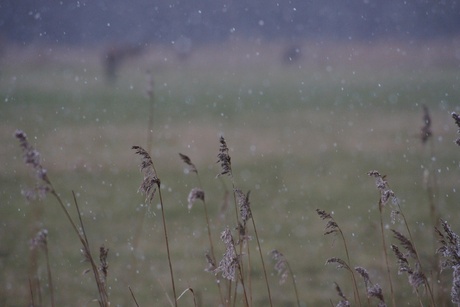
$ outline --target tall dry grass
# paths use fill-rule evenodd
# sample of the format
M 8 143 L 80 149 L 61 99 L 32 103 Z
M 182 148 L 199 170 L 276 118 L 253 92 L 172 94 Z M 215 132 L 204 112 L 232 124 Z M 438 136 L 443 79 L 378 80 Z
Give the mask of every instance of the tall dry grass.
M 327 258 L 326 263 L 335 265 L 349 272 L 353 291 L 353 306 L 372 305 L 370 299 L 376 299 L 379 306 L 387 306 L 387 301 L 391 301 L 393 305 L 398 306 L 397 289 L 391 285 L 395 267 L 398 274 L 407 274 L 408 281 L 420 306 L 442 306 L 442 291 L 433 291 L 433 287 L 438 288 L 447 286 L 440 281 L 432 280 L 433 276 L 439 276 L 438 270 L 452 270 L 451 302 L 460 304 L 460 286 L 458 270 L 460 266 L 459 237 L 444 219 L 434 229 L 439 238 L 439 247 L 437 251 L 443 258 L 441 266 L 427 269 L 417 249 L 410 225 L 394 192 L 389 186 L 386 176 L 382 175 L 377 171 L 371 171 L 367 174 L 375 179 L 375 184 L 379 193 L 378 206 L 380 214 L 381 233 L 383 242 L 382 247 L 386 267 L 381 273 L 388 276 L 386 285 L 373 283 L 369 272 L 354 261 L 353 251 L 349 250 L 344 230 L 338 224 L 333 214 L 317 208 L 318 217 L 326 221 L 325 235 L 338 235 L 343 244 L 346 260 L 336 257 Z M 214 276 L 217 286 L 217 301 L 224 306 L 233 306 L 238 305 L 253 306 L 253 271 L 250 245 L 252 240 L 250 229 L 254 234 L 267 293 L 267 302 L 272 306 L 270 286 L 264 259 L 270 256 L 275 260 L 274 270 L 281 275 L 280 282 L 284 283 L 289 275 L 295 290 L 295 300 L 298 306 L 305 304 L 299 298 L 295 276 L 285 256 L 276 249 L 267 254 L 263 253 L 249 199 L 250 193 L 244 193 L 238 188 L 233 177 L 233 167 L 226 140 L 220 136 L 220 145 L 217 157 L 221 168 L 217 178 L 224 176 L 229 177 L 234 190 L 233 197 L 235 217 L 222 231 L 221 238 L 225 246 L 225 251 L 220 261 L 216 258 L 211 232 L 210 220 L 207 213 L 204 190 L 195 165 L 187 155 L 180 154 L 181 159 L 198 178 L 199 187 L 191 189 L 188 198 L 189 210 L 197 200 L 203 202 L 206 227 L 208 231 L 210 253 L 206 254 L 208 265 L 207 270 Z M 23 152 L 24 162 L 34 170 L 38 182 L 33 192 L 42 197 L 50 194 L 56 199 L 69 223 L 80 241 L 84 260 L 89 262 L 95 279 L 99 297 L 98 301 L 100 306 L 110 306 L 106 282 L 108 271 L 108 249 L 103 246 L 99 249 L 99 265 L 92 255 L 80 210 L 74 192 L 73 199 L 78 217 L 78 224 L 71 216 L 61 197 L 54 188 L 46 170 L 41 163 L 39 152 L 30 145 L 24 132 L 19 130 L 15 133 Z M 199 305 L 193 286 L 185 289 L 182 294 L 177 295 L 166 220 L 166 212 L 162 194 L 162 186 L 150 154 L 140 146 L 133 146 L 135 153 L 141 156 L 141 170 L 144 175 L 139 191 L 143 193 L 147 204 L 152 205 L 157 192 L 160 200 L 166 251 L 171 280 L 172 296 L 170 304 L 176 306 L 186 293 L 191 292 L 194 306 Z M 41 230 L 30 243 L 33 248 L 43 248 L 47 260 L 48 283 L 52 304 L 54 307 L 54 293 L 51 270 L 48 258 L 47 230 Z M 391 222 L 402 227 L 406 234 L 399 230 L 383 227 L 384 211 L 389 206 L 391 210 L 390 217 Z M 336 292 L 341 297 L 335 306 L 348 306 L 352 304 L 336 282 Z M 37 305 L 35 297 L 39 296 L 31 286 L 31 305 Z M 393 242 L 389 248 L 386 240 L 393 236 Z M 129 288 L 135 304 L 138 306 L 134 292 Z M 389 250 L 394 253 L 393 259 L 388 256 Z M 253 228 L 248 229 L 248 223 L 251 219 Z M 361 275 L 363 287 L 356 277 Z M 367 303 L 363 303 L 362 296 L 367 297 Z

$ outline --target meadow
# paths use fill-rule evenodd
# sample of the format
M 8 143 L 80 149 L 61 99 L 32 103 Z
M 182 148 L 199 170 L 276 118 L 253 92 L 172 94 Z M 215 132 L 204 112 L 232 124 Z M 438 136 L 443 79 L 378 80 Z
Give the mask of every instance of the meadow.
M 215 275 L 206 271 L 205 253 L 210 249 L 203 206 L 198 200 L 189 211 L 187 199 L 190 190 L 200 184 L 178 153 L 187 154 L 198 170 L 207 205 L 216 258 L 220 260 L 226 249 L 219 236 L 226 227 L 236 228 L 232 183 L 250 197 L 252 215 L 257 228 L 274 306 L 297 306 L 293 282 L 281 284 L 269 252 L 275 249 L 284 254 L 294 274 L 301 306 L 335 306 L 341 299 L 335 290 L 335 281 L 355 307 L 349 273 L 325 262 L 332 257 L 347 259 L 340 235 L 324 235 L 326 222 L 317 215 L 316 208 L 330 213 L 342 230 L 350 253 L 350 266 L 366 267 L 372 281 L 381 286 L 388 307 L 392 302 L 386 270 L 380 225 L 381 216 L 397 306 L 433 305 L 429 295 L 421 286 L 419 297 L 409 283 L 407 274 L 398 274 L 398 261 L 388 246 L 398 243 L 390 229 L 405 233 L 407 227 L 400 220 L 392 225 L 389 205 L 379 214 L 379 191 L 368 171 L 377 170 L 385 176 L 405 215 L 438 306 L 451 306 L 452 270 L 439 273 L 438 238 L 433 230 L 440 217 L 448 222 L 456 232 L 460 231 L 457 192 L 460 182 L 456 125 L 450 113 L 460 111 L 460 42 L 453 40 L 421 42 L 331 43 L 303 42 L 302 57 L 293 63 L 282 62 L 283 43 L 234 41 L 221 45 L 197 47 L 187 59 L 181 59 L 165 46 L 151 46 L 138 57 L 124 61 L 114 84 L 107 83 L 101 63 L 102 48 L 74 48 L 58 46 L 7 47 L 0 60 L 0 272 L 0 306 L 51 305 L 45 253 L 31 250 L 29 242 L 40 229 L 48 229 L 47 245 L 56 306 L 97 306 L 98 292 L 94 278 L 80 252 L 81 244 L 54 196 L 29 201 L 22 195 L 37 184 L 33 171 L 23 161 L 23 154 L 15 135 L 16 128 L 25 132 L 31 145 L 41 153 L 41 163 L 73 218 L 78 219 L 72 194 L 74 190 L 90 245 L 96 259 L 101 245 L 108 249 L 107 289 L 111 306 L 135 306 L 133 294 L 139 306 L 170 306 L 172 295 L 159 198 L 148 204 L 138 190 L 144 176 L 139 171 L 140 159 L 131 146 L 141 146 L 151 153 L 161 185 L 174 276 L 178 294 L 191 287 L 199 306 L 217 306 L 220 302 Z M 269 299 L 254 232 L 249 227 L 249 249 L 241 257 L 250 267 L 251 306 L 268 306 Z M 222 175 L 218 157 L 221 136 L 225 137 L 231 158 L 232 176 Z M 429 110 L 432 135 L 423 143 L 421 129 L 425 125 L 423 105 Z M 178 306 L 194 306 L 190 292 L 179 298 Z M 368 304 L 364 282 L 357 277 L 363 306 Z M 235 305 L 245 306 L 239 287 Z M 153 96 L 149 97 L 149 76 L 153 76 Z M 369 305 L 374 306 L 379 302 L 372 298 Z

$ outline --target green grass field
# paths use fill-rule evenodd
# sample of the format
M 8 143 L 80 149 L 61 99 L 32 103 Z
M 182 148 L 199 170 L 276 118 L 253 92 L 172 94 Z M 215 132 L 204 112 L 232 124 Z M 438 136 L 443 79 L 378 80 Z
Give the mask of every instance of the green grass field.
M 206 266 L 204 255 L 209 248 L 203 207 L 197 202 L 190 212 L 187 208 L 187 195 L 198 183 L 194 174 L 187 174 L 178 152 L 188 155 L 198 168 L 206 195 L 217 258 L 222 256 L 225 248 L 219 237 L 225 226 L 236 227 L 232 196 L 228 210 L 222 212 L 225 190 L 232 187 L 230 177 L 215 178 L 220 171 L 217 161 L 220 135 L 224 135 L 230 150 L 235 185 L 244 191 L 251 191 L 251 207 L 261 242 L 275 306 L 296 306 L 292 283 L 280 284 L 268 252 L 276 248 L 286 256 L 295 275 L 303 306 L 326 306 L 339 301 L 334 284 L 338 283 L 351 302 L 354 294 L 348 273 L 324 262 L 331 257 L 346 258 L 340 237 L 323 236 L 325 224 L 314 211 L 318 208 L 331 212 L 345 234 L 351 253 L 351 265 L 367 267 L 373 281 L 382 286 L 387 304 L 391 303 L 381 243 L 378 203 L 379 193 L 368 171 L 375 169 L 386 175 L 390 185 L 400 200 L 427 271 L 437 272 L 432 265 L 436 248 L 428 194 L 424 178 L 436 178 L 437 188 L 435 199 L 437 213 L 459 231 L 456 222 L 460 216 L 456 192 L 460 186 L 457 129 L 450 113 L 457 110 L 460 99 L 459 46 L 449 42 L 431 42 L 409 45 L 394 42 L 371 45 L 331 44 L 306 44 L 302 60 L 290 65 L 283 64 L 280 58 L 281 44 L 239 42 L 199 48 L 185 61 L 180 61 L 166 48 L 152 48 L 139 57 L 124 62 L 115 85 L 106 84 L 100 60 L 100 50 L 70 50 L 65 48 L 47 47 L 26 50 L 10 47 L 0 60 L 0 271 L 0 306 L 24 306 L 30 302 L 31 254 L 28 242 L 40 228 L 48 229 L 48 243 L 56 304 L 60 306 L 97 306 L 97 289 L 91 273 L 82 274 L 88 267 L 80 253 L 80 243 L 55 199 L 49 196 L 40 201 L 28 202 L 20 193 L 36 184 L 32 170 L 23 163 L 21 150 L 14 136 L 15 129 L 23 129 L 42 158 L 42 163 L 60 196 L 69 204 L 68 210 L 77 218 L 71 194 L 75 190 L 91 246 L 96 256 L 100 245 L 110 249 L 108 283 L 111 306 L 134 306 L 130 286 L 140 306 L 167 306 L 171 291 L 161 216 L 157 197 L 151 207 L 145 208 L 143 196 L 136 192 L 143 178 L 139 170 L 140 160 L 130 146 L 147 144 L 149 109 L 147 70 L 154 78 L 154 114 L 151 153 L 161 181 L 177 292 L 192 287 L 203 306 L 217 306 L 219 301 L 214 275 L 203 271 Z M 250 241 L 253 306 L 268 306 L 268 297 L 255 241 Z M 396 257 L 388 251 L 398 306 L 419 304 L 406 275 L 398 275 Z M 450 304 L 451 272 L 446 270 L 439 281 L 429 277 L 441 306 Z M 39 252 L 38 268 L 43 306 L 50 306 L 45 258 Z M 423 105 L 428 106 L 432 120 L 433 138 L 426 144 L 421 143 L 420 130 L 423 125 Z M 390 224 L 390 209 L 384 211 L 385 226 L 404 232 L 403 224 Z M 194 306 L 190 295 L 186 294 L 179 301 L 180 306 Z M 367 304 L 363 282 L 359 280 L 363 305 Z M 388 229 L 386 235 L 387 243 L 396 243 Z M 429 299 L 422 291 L 422 301 L 429 306 Z M 133 248 L 137 237 L 140 245 Z

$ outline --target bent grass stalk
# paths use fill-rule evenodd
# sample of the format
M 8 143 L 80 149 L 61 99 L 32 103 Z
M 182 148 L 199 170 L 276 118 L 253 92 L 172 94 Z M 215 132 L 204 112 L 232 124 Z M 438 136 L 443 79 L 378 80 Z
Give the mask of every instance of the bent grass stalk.
M 212 263 L 214 267 L 216 260 L 214 249 L 214 246 L 212 238 L 210 223 L 207 207 L 206 199 L 205 194 L 198 171 L 195 165 L 187 155 L 179 153 L 180 158 L 185 164 L 189 166 L 189 171 L 195 173 L 197 178 L 199 188 L 195 188 L 191 190 L 188 199 L 188 206 L 190 211 L 194 201 L 198 199 L 202 201 L 204 209 L 204 212 L 207 229 L 208 238 L 210 246 L 210 259 L 208 259 L 208 263 Z M 223 306 L 224 301 L 222 291 L 220 283 L 218 279 L 216 279 L 216 283 L 218 288 L 220 299 Z
M 254 235 L 256 236 L 257 246 L 259 251 L 260 259 L 262 265 L 262 269 L 264 273 L 265 281 L 267 287 L 268 297 L 270 302 L 270 306 L 273 306 L 271 297 L 270 286 L 268 282 L 267 271 L 265 267 L 264 257 L 262 255 L 262 248 L 260 245 L 259 236 L 257 233 L 257 228 L 254 219 L 249 201 L 249 197 L 250 191 L 245 196 L 238 188 L 235 192 L 239 199 L 241 219 L 243 222 L 243 229 L 246 229 L 246 223 L 249 218 L 252 222 L 252 225 L 254 229 Z M 249 246 L 248 248 L 248 256 L 249 254 Z
M 144 174 L 144 178 L 139 189 L 139 191 L 145 195 L 145 201 L 150 205 L 151 205 L 157 189 L 159 197 L 162 216 L 164 234 L 168 260 L 172 288 L 174 300 L 174 306 L 178 307 L 177 306 L 177 298 L 172 264 L 171 259 L 167 229 L 165 216 L 164 209 L 164 205 L 161 190 L 161 184 L 160 180 L 157 176 L 157 173 L 150 155 L 142 147 L 138 146 L 132 146 L 132 149 L 134 149 L 136 154 L 140 155 L 142 159 L 140 167 L 141 172 Z
M 272 257 L 274 261 L 276 261 L 274 267 L 280 277 L 280 281 L 279 282 L 280 284 L 284 284 L 286 282 L 287 276 L 290 276 L 292 281 L 295 293 L 297 304 L 298 307 L 300 307 L 300 301 L 299 297 L 295 278 L 292 270 L 289 263 L 286 258 L 282 253 L 275 249 L 270 252 L 270 254 Z
M 44 194 L 49 193 L 57 200 L 67 219 L 78 237 L 83 247 L 83 252 L 86 259 L 90 262 L 98 290 L 99 298 L 99 306 L 106 307 L 110 306 L 107 290 L 104 283 L 97 266 L 91 253 L 87 237 L 82 222 L 79 208 L 73 190 L 72 192 L 74 199 L 76 209 L 80 220 L 80 224 L 83 232 L 83 234 L 79 231 L 74 221 L 70 215 L 63 201 L 53 186 L 47 174 L 46 170 L 41 164 L 39 152 L 33 148 L 28 141 L 25 132 L 16 129 L 15 136 L 19 141 L 23 152 L 24 161 L 26 165 L 30 165 L 35 170 L 38 181 L 39 181 L 38 192 Z
M 217 176 L 228 174 L 232 180 L 234 200 L 236 217 L 237 225 L 241 225 L 240 224 L 237 205 L 237 199 L 239 199 L 240 207 L 241 218 L 243 222 L 242 224 L 245 231 L 246 227 L 246 221 L 251 218 L 253 226 L 260 257 L 264 275 L 270 306 L 273 306 L 270 288 L 267 275 L 267 272 L 264 261 L 261 247 L 260 242 L 255 223 L 249 203 L 249 191 L 245 198 L 239 189 L 235 189 L 234 179 L 232 173 L 231 158 L 229 154 L 229 150 L 226 143 L 225 138 L 221 135 L 220 140 L 220 145 L 218 157 L 218 164 L 220 161 L 221 167 L 221 173 Z M 239 230 L 239 241 L 242 243 L 243 241 Z M 241 264 L 240 269 L 243 275 L 243 269 Z M 242 245 L 241 243 L 240 245 L 240 253 L 241 255 Z M 250 278 L 248 282 L 251 282 Z M 248 274 L 250 275 L 250 271 Z M 252 296 L 252 292 L 250 295 Z M 250 262 L 249 267 L 250 269 Z
M 368 175 L 375 178 L 376 186 L 380 193 L 379 203 L 380 223 L 384 252 L 388 275 L 390 282 L 390 288 L 392 292 L 392 299 L 394 306 L 394 291 L 392 290 L 392 286 L 390 270 L 388 262 L 388 258 L 384 233 L 383 218 L 383 209 L 391 200 L 391 204 L 394 208 L 391 213 L 392 224 L 397 217 L 401 217 L 405 228 L 408 234 L 409 238 L 406 238 L 398 232 L 393 231 L 394 235 L 406 249 L 409 248 L 408 252 L 412 255 L 416 262 L 418 269 L 418 273 L 423 274 L 424 285 L 429 296 L 432 306 L 436 305 L 431 287 L 424 273 L 421 261 L 415 245 L 409 225 L 400 205 L 399 199 L 396 197 L 394 192 L 390 188 L 385 176 L 380 174 L 378 171 L 373 170 L 373 171 L 368 172 Z
M 197 304 L 197 302 L 194 290 L 193 289 L 189 287 L 190 288 L 185 289 L 179 296 L 177 299 L 179 300 L 180 298 L 188 292 L 190 292 L 192 294 L 194 305 L 195 307 L 199 306 Z
M 380 222 L 380 230 L 382 241 L 382 245 L 387 275 L 388 280 L 390 288 L 390 293 L 393 307 L 396 307 L 395 295 L 389 262 L 387 249 L 387 245 L 385 237 L 383 221 L 383 209 L 386 204 L 390 198 L 394 195 L 393 191 L 389 190 L 387 186 L 387 182 L 385 181 L 385 177 L 381 175 L 378 171 L 373 170 L 368 172 L 368 175 L 375 178 L 375 182 L 376 186 L 380 193 L 378 205 Z M 393 218 L 393 212 L 398 213 L 393 210 L 392 215 Z
M 347 244 L 342 230 L 331 215 L 325 211 L 320 209 L 316 209 L 317 214 L 319 215 L 321 219 L 328 221 L 325 230 L 324 235 L 339 233 L 344 247 L 347 259 L 347 263 L 338 258 L 333 258 L 329 259 L 326 263 L 335 263 L 335 262 L 339 263 L 339 268 L 345 268 L 350 272 L 352 279 L 353 290 L 355 303 L 361 306 L 361 301 L 354 272 L 351 267 L 350 257 Z M 328 261 L 332 259 L 333 261 Z

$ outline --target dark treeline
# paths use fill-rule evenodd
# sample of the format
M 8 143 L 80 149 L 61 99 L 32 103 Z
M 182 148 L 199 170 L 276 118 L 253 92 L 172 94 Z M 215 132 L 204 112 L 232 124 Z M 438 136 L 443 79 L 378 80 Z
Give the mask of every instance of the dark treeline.
M 38 42 L 47 42 L 71 44 L 94 44 L 100 42 L 123 42 L 140 44 L 151 42 L 171 42 L 183 38 L 196 43 L 225 40 L 232 35 L 250 38 L 279 39 L 290 40 L 307 39 L 372 40 L 388 37 L 400 39 L 418 39 L 457 35 L 460 31 L 460 1 L 450 0 L 413 0 L 409 1 L 395 0 L 246 0 L 83 0 L 76 1 L 39 0 L 1 0 L 0 5 L 0 37 L 23 44 Z

